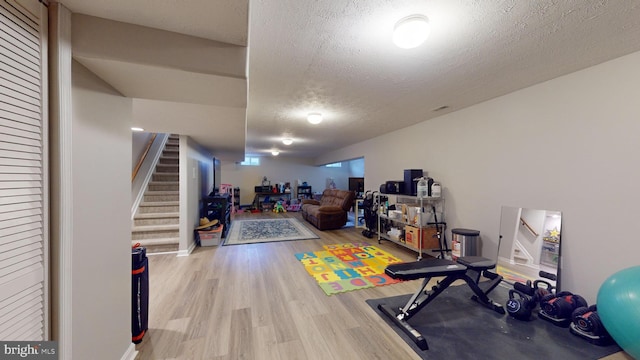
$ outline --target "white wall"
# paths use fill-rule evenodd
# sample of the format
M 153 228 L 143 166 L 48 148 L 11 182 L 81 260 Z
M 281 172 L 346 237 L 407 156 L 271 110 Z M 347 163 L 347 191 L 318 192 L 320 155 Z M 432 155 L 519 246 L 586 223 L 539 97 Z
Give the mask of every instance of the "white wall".
M 338 168 L 329 168 L 322 166 L 317 166 L 313 164 L 312 160 L 308 159 L 285 157 L 260 157 L 261 162 L 260 166 L 244 166 L 230 162 L 223 162 L 221 167 L 222 183 L 232 184 L 235 187 L 240 187 L 241 193 L 240 201 L 242 205 L 251 204 L 254 197 L 254 187 L 261 185 L 262 179 L 265 175 L 272 185 L 282 182 L 290 182 L 293 187 L 297 180 L 305 181 L 312 186 L 312 191 L 321 193 L 326 187 L 326 182 L 327 178 L 333 178 L 338 189 L 348 189 L 349 166 L 345 166 Z
M 69 180 L 73 185 L 73 206 L 71 210 L 73 228 L 72 291 L 73 313 L 60 315 L 72 317 L 73 359 L 120 359 L 131 345 L 131 222 L 130 218 L 131 170 L 131 135 L 132 103 L 80 64 L 74 61 L 72 65 L 72 117 L 73 149 L 71 172 Z
M 145 132 L 141 132 L 131 131 L 132 143 L 132 166 L 131 171 L 133 172 L 137 164 L 141 158 L 146 148 L 148 143 L 152 137 L 154 133 Z
M 195 242 L 193 230 L 199 225 L 199 215 L 200 199 L 209 193 L 213 187 L 213 156 L 201 147 L 189 137 L 184 135 L 180 135 L 180 202 L 181 206 L 180 211 L 180 241 L 179 248 L 182 254 L 193 249 Z
M 640 242 L 632 228 L 638 216 L 640 173 L 638 158 L 640 151 L 640 108 L 637 104 L 637 96 L 640 92 L 640 51 L 566 76 L 549 81 L 376 138 L 341 149 L 316 159 L 317 164 L 365 156 L 367 188 L 391 178 L 401 178 L 403 169 L 422 168 L 431 176 L 442 183 L 446 200 L 446 220 L 450 228 L 462 227 L 480 230 L 484 255 L 495 258 L 501 205 L 562 211 L 562 243 L 563 265 L 561 279 L 563 288 L 586 296 L 593 303 L 599 287 L 606 278 L 616 271 L 638 264 L 637 255 L 640 251 Z M 398 143 L 415 145 L 397 148 Z
M 348 164 L 350 173 L 350 177 L 364 177 L 365 171 L 365 162 L 364 158 L 358 158 L 360 159 L 356 159 L 345 162 L 342 164 Z

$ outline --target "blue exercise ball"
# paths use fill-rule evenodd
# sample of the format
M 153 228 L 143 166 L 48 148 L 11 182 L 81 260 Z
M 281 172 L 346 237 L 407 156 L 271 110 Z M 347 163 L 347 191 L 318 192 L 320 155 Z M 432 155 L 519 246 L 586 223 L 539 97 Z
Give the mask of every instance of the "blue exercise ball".
M 598 314 L 607 331 L 623 350 L 636 359 L 640 359 L 640 266 L 635 266 L 617 272 L 611 276 L 603 283 L 599 289 L 597 297 L 597 308 Z

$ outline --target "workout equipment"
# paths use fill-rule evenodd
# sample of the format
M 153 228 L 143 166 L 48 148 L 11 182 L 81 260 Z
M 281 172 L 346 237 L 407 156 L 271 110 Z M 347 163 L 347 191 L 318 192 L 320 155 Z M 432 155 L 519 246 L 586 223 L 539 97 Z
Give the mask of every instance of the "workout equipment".
M 579 307 L 585 307 L 588 305 L 585 299 L 581 296 L 567 291 L 563 291 L 556 294 L 550 294 L 543 296 L 540 300 L 540 305 L 541 309 L 538 314 L 540 318 L 549 321 L 555 325 L 563 327 L 568 327 L 572 320 L 571 315 L 574 310 Z
M 636 266 L 630 268 L 624 269 L 613 274 L 602 284 L 598 292 L 597 297 L 598 314 L 608 332 L 621 348 L 634 358 L 640 359 L 640 266 Z
M 505 314 L 504 308 L 499 304 L 488 298 L 488 294 L 502 281 L 502 276 L 488 270 L 495 267 L 495 261 L 478 256 L 459 257 L 456 262 L 447 259 L 437 258 L 431 258 L 413 262 L 388 265 L 385 270 L 386 274 L 394 279 L 409 280 L 423 279 L 421 287 L 415 292 L 404 306 L 396 311 L 384 303 L 377 307 L 412 339 L 421 350 L 428 350 L 428 345 L 426 339 L 408 323 L 408 320 L 433 300 L 456 280 L 464 280 L 474 294 L 471 299 L 501 314 Z M 436 283 L 431 290 L 425 290 L 432 277 L 445 277 Z M 479 283 L 481 275 L 491 280 Z
M 362 231 L 362 235 L 368 238 L 372 238 L 377 233 L 378 225 L 378 211 L 381 204 L 377 201 L 387 201 L 388 197 L 384 196 L 376 196 L 377 192 L 375 191 L 366 191 L 362 203 L 364 220 L 366 229 Z
M 516 319 L 526 321 L 531 320 L 531 314 L 537 307 L 543 297 L 548 296 L 549 299 L 554 297 L 555 287 L 549 282 L 543 279 L 539 279 L 534 281 L 528 280 L 524 283 L 518 282 L 514 283 L 514 289 L 509 291 L 509 297 L 505 306 L 508 314 Z M 555 281 L 555 275 L 540 270 L 539 276 Z
M 550 294 L 553 294 L 555 290 L 555 287 L 548 282 L 544 280 L 535 280 L 533 283 L 533 292 L 534 300 L 539 303 L 541 299 L 546 296 Z M 543 285 L 545 286 L 540 286 Z
M 507 313 L 511 316 L 519 320 L 527 321 L 531 319 L 532 310 L 538 306 L 535 297 L 529 297 L 534 294 L 534 292 L 530 280 L 528 280 L 526 285 L 518 282 L 514 284 L 514 289 L 509 290 L 509 298 L 505 305 Z
M 148 259 L 146 253 L 146 248 L 141 246 L 138 242 L 132 249 L 132 306 L 131 310 L 132 324 L 132 342 L 136 344 L 141 342 L 148 328 L 149 292 L 149 280 Z
M 606 345 L 610 345 L 613 341 L 602 323 L 598 314 L 596 305 L 592 305 L 588 307 L 579 307 L 574 310 L 572 314 L 572 322 L 570 325 L 570 332 L 575 335 L 584 339 L 594 344 L 603 346 Z

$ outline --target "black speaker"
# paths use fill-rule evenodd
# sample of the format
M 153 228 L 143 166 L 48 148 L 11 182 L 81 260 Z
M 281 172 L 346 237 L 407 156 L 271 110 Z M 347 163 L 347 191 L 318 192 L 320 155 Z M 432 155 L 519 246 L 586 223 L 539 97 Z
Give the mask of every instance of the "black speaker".
M 414 179 L 419 178 L 423 176 L 423 169 L 404 169 L 404 194 L 406 195 L 417 196 L 417 181 L 414 181 Z

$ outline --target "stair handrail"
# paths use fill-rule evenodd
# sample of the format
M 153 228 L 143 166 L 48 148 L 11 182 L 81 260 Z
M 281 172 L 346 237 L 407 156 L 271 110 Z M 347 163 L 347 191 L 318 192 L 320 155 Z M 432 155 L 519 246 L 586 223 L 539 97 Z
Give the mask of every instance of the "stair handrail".
M 146 158 L 140 168 L 139 173 L 132 183 L 132 192 L 131 197 L 132 201 L 131 212 L 131 219 L 133 220 L 139 205 L 143 198 L 147 186 L 151 179 L 156 166 L 163 151 L 166 143 L 169 137 L 169 134 L 159 133 L 152 145 Z
M 521 224 L 524 225 L 527 230 L 536 237 L 540 235 L 521 217 L 520 220 Z
M 157 136 L 157 133 L 153 133 L 152 136 L 148 142 L 144 151 L 137 163 L 132 173 L 131 180 L 131 182 L 133 182 L 138 173 L 138 172 L 148 153 L 151 147 Z

